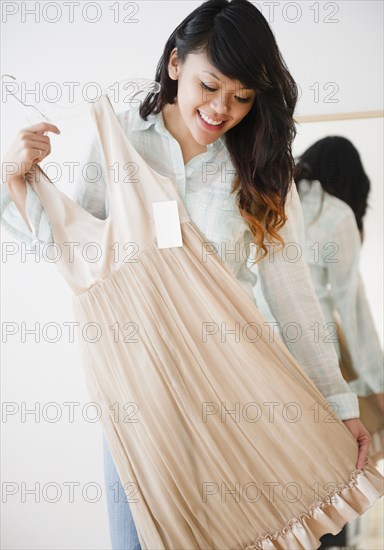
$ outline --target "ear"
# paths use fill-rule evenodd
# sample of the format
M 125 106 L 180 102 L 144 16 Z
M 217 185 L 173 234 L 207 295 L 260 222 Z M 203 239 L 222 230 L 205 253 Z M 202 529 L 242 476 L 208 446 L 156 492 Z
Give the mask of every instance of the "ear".
M 168 67 L 168 71 L 169 77 L 173 80 L 178 80 L 180 71 L 180 64 L 177 55 L 177 48 L 174 48 L 171 53 L 169 58 Z

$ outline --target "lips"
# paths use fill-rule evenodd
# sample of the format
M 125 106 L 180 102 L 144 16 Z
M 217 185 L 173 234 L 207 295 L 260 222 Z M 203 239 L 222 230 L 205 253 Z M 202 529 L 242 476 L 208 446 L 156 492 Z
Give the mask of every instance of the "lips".
M 203 114 L 204 116 L 208 118 L 214 122 L 219 122 L 220 120 L 220 123 L 225 122 L 225 119 L 216 119 L 209 115 L 205 113 L 198 110 L 199 114 Z
M 202 118 L 202 117 L 199 110 L 197 110 L 198 117 L 200 121 L 204 128 L 209 130 L 211 131 L 218 130 L 222 128 L 226 122 L 226 120 L 220 119 L 216 119 L 216 121 L 221 120 L 223 121 L 219 124 L 214 124 L 216 125 L 211 124 Z M 213 119 L 204 113 L 202 114 L 206 116 L 211 120 L 215 121 L 215 119 Z

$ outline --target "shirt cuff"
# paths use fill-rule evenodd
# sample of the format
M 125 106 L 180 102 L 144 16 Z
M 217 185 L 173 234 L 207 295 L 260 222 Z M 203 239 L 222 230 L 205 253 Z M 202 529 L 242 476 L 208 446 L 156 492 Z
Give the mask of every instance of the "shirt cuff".
M 33 236 L 12 199 L 6 186 L 3 182 L 1 185 L 1 196 L 0 219 L 2 227 L 5 228 L 8 233 L 18 241 L 23 241 L 31 245 Z
M 334 412 L 341 420 L 345 420 L 353 418 L 360 418 L 360 413 L 358 399 L 357 395 L 352 392 L 347 393 L 336 394 L 326 397 L 327 402 L 334 407 Z
M 40 199 L 27 181 L 26 183 L 26 197 L 25 210 L 27 218 L 31 226 L 32 231 L 25 222 L 18 209 L 13 201 L 5 184 L 1 183 L 1 196 L 0 219 L 2 225 L 10 235 L 18 241 L 25 242 L 28 246 L 33 248 L 38 243 L 45 244 L 53 241 L 53 237 L 51 227 L 48 219 L 45 213 Z

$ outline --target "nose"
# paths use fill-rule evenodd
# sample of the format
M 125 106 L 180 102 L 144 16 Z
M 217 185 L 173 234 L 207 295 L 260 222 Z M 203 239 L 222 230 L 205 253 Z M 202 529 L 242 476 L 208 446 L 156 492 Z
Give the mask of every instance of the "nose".
M 227 114 L 228 110 L 228 106 L 227 103 L 226 94 L 222 93 L 224 94 L 216 94 L 212 99 L 210 102 L 210 106 L 216 113 L 221 114 Z

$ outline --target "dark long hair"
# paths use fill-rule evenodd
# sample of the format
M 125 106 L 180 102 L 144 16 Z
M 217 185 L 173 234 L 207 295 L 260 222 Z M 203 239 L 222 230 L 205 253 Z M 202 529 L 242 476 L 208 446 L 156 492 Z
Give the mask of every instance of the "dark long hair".
M 294 167 L 291 145 L 296 133 L 293 114 L 297 99 L 297 87 L 280 53 L 273 34 L 267 22 L 259 10 L 249 0 L 210 0 L 203 3 L 182 21 L 169 37 L 157 67 L 155 80 L 162 85 L 159 94 L 149 93 L 141 105 L 140 114 L 146 121 L 148 114 L 159 113 L 165 104 L 173 104 L 177 96 L 178 81 L 170 79 L 167 68 L 171 52 L 176 47 L 179 61 L 183 63 L 189 53 L 204 53 L 212 65 L 229 78 L 236 80 L 257 93 L 251 109 L 241 121 L 224 134 L 226 145 L 236 172 L 232 193 L 236 192 L 236 200 L 241 214 L 250 227 L 258 250 L 258 260 L 265 256 L 268 250 L 264 243 L 265 238 L 270 241 L 275 239 L 284 245 L 278 231 L 287 221 L 284 209 L 286 197 L 293 179 Z
M 368 205 L 368 197 L 370 190 L 370 181 L 363 167 L 359 153 L 352 143 L 347 138 L 336 136 L 328 136 L 316 142 L 299 157 L 297 164 L 295 178 L 296 185 L 300 187 L 300 181 L 304 179 L 311 181 L 318 180 L 326 192 L 339 198 L 349 205 L 353 211 L 362 240 L 363 238 L 363 221 Z

